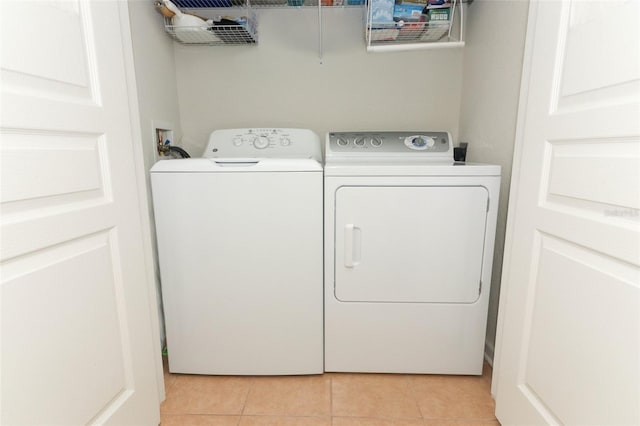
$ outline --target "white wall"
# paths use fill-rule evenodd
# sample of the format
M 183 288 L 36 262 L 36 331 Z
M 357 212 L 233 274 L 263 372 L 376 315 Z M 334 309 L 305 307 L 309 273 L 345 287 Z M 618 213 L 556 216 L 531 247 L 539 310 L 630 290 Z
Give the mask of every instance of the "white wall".
M 152 0 L 134 0 L 129 2 L 129 7 L 136 74 L 136 79 L 142 125 L 143 147 L 145 155 L 145 164 L 148 170 L 154 163 L 154 152 L 152 121 L 170 122 L 176 126 L 176 133 L 181 134 L 176 78 L 176 72 L 172 40 L 167 37 L 162 27 L 162 16 L 155 11 Z
M 154 163 L 154 132 L 152 122 L 173 123 L 178 137 L 181 133 L 177 91 L 175 66 L 172 41 L 166 37 L 161 25 L 161 17 L 154 9 L 153 2 L 148 0 L 133 0 L 128 3 L 133 49 L 139 111 L 141 122 L 141 134 L 142 138 L 145 169 L 147 172 Z M 161 295 L 157 259 L 155 239 L 155 232 L 152 231 L 155 279 L 159 297 Z M 161 321 L 161 334 L 164 339 L 164 332 L 161 300 L 159 298 L 158 305 Z M 151 193 L 148 197 L 152 227 L 154 225 L 151 204 Z M 147 173 L 147 188 L 150 188 Z
M 175 45 L 175 53 L 181 116 L 184 135 L 182 145 L 194 155 L 200 155 L 212 129 L 231 127 L 296 127 L 311 128 L 323 137 L 328 130 L 449 130 L 456 137 L 458 130 L 462 68 L 462 49 L 445 49 L 429 51 L 390 53 L 367 53 L 364 44 L 363 8 L 328 8 L 323 10 L 324 38 L 323 64 L 319 61 L 317 9 L 259 9 L 259 44 L 255 46 L 233 46 L 212 47 Z
M 464 49 L 464 69 L 462 85 L 462 100 L 460 118 L 460 140 L 470 143 L 466 161 L 494 163 L 502 166 L 502 178 L 499 210 L 487 331 L 487 354 L 492 360 L 494 347 L 503 252 L 509 189 L 521 75 L 528 11 L 528 0 L 476 0 L 468 7 L 466 45 Z

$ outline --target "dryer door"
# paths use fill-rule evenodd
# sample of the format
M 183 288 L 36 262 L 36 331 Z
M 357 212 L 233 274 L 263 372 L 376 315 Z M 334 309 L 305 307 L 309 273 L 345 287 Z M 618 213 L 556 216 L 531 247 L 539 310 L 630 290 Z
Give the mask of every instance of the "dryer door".
M 377 187 L 343 186 L 336 191 L 335 266 L 335 295 L 338 300 L 348 302 L 412 302 L 435 303 L 474 303 L 479 297 L 488 200 L 488 191 L 482 186 L 389 186 Z

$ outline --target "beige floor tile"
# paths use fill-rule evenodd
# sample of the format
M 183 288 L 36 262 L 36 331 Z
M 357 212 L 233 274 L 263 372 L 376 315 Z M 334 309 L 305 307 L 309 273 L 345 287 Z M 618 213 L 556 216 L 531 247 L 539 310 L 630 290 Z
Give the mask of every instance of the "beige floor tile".
M 412 377 L 412 385 L 422 416 L 426 419 L 455 419 L 494 420 L 495 405 L 490 393 L 490 380 L 485 376 L 435 376 L 418 376 Z
M 370 418 L 346 417 L 334 417 L 333 420 L 332 426 L 423 426 L 424 424 L 422 419 L 392 419 Z
M 167 357 L 163 357 L 163 367 L 164 379 L 165 393 L 167 392 L 169 388 L 173 383 L 175 379 L 176 375 L 169 372 L 168 362 Z
M 492 378 L 492 372 L 493 374 L 492 367 L 485 361 L 483 365 L 483 371 L 482 375 L 483 379 L 484 379 L 489 382 L 489 388 Z
M 277 416 L 242 416 L 240 420 L 239 426 L 331 426 L 331 421 L 330 417 L 299 417 Z
M 411 391 L 411 385 L 409 376 L 403 375 L 361 374 L 344 374 L 332 376 L 332 412 L 333 416 L 351 417 L 388 418 L 421 418 L 420 412 Z
M 500 423 L 496 420 L 436 420 L 426 419 L 424 425 L 427 426 L 500 426 Z
M 200 415 L 179 415 L 163 414 L 161 417 L 161 426 L 237 426 L 240 418 L 239 416 L 222 416 Z
M 300 416 L 330 416 L 330 378 L 321 375 L 314 376 L 266 377 L 257 377 L 252 382 L 243 413 L 245 415 L 277 415 Z
M 161 405 L 161 413 L 174 414 L 241 414 L 249 389 L 251 378 L 247 377 L 182 375 L 174 375 L 176 376 L 167 392 L 166 399 Z

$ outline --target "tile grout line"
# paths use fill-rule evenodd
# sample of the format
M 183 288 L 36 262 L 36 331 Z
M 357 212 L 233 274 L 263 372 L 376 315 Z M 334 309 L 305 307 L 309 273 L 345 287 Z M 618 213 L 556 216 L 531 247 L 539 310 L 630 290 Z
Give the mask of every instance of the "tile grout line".
M 249 383 L 249 384 L 244 400 L 243 405 L 238 417 L 238 421 L 236 425 L 237 426 L 239 426 L 245 411 L 247 404 L 249 396 L 253 387 L 255 380 L 254 376 L 253 378 L 248 379 Z
M 412 375 L 407 375 L 407 380 L 409 380 L 409 387 L 413 400 L 418 412 L 420 413 L 420 419 L 421 419 L 423 424 L 424 424 L 426 419 L 418 401 L 417 395 L 415 387 L 415 381 Z
M 333 416 L 334 418 L 333 409 L 333 375 L 332 375 L 330 376 L 329 377 L 329 400 L 330 404 L 329 417 L 330 426 L 333 426 Z
M 494 424 L 501 425 L 496 418 L 478 418 L 472 417 L 474 418 L 460 417 L 447 417 L 445 418 L 425 418 L 423 422 L 443 422 L 458 423 L 462 425 L 471 423 L 472 424 L 480 423 L 481 424 Z
M 167 361 L 166 372 L 165 369 L 165 361 L 164 356 L 162 360 L 163 362 L 163 380 L 165 389 L 165 400 L 167 399 L 167 395 L 169 392 L 171 385 L 166 382 L 172 382 L 172 380 L 167 380 L 171 378 L 171 374 L 169 370 L 168 363 L 168 359 Z

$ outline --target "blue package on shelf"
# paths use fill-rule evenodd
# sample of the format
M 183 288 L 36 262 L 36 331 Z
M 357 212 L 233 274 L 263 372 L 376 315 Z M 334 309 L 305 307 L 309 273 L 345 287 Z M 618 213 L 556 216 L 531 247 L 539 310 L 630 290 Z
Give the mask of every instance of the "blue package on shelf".
M 181 8 L 209 8 L 226 7 L 230 7 L 237 3 L 237 2 L 230 0 L 172 0 L 175 5 Z
M 420 20 L 424 7 L 424 5 L 419 4 L 405 3 L 400 4 L 395 4 L 394 9 L 393 16 L 394 20 Z
M 386 23 L 393 22 L 393 16 L 395 0 L 371 0 L 371 22 L 376 23 Z

